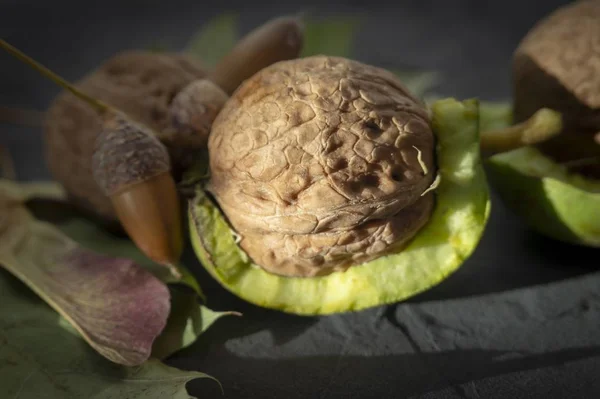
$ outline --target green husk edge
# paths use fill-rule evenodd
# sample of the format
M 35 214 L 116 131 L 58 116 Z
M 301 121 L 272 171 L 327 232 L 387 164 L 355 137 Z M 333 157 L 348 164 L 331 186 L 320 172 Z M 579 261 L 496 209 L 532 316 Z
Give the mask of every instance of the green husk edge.
M 569 173 L 566 167 L 554 162 L 534 147 L 525 147 L 490 157 L 486 164 L 490 181 L 504 203 L 530 226 L 539 232 L 555 239 L 575 244 L 594 246 L 600 246 L 600 182 L 589 179 L 577 174 Z M 506 127 L 513 123 L 512 112 L 510 103 L 493 103 L 481 105 L 481 130 Z

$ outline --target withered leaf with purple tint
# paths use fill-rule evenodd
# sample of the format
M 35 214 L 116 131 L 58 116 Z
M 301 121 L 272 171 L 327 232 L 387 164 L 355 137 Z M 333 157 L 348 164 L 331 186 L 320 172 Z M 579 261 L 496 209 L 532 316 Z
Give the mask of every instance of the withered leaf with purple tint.
M 82 247 L 51 224 L 36 220 L 25 206 L 24 201 L 36 192 L 27 186 L 0 179 L 0 265 L 20 279 L 70 323 L 96 351 L 113 362 L 126 365 L 139 365 L 149 358 L 154 340 L 165 327 L 170 308 L 170 295 L 167 286 L 132 260 L 100 254 Z
M 139 366 L 127 367 L 113 363 L 99 355 L 79 337 L 70 325 L 24 285 L 6 271 L 0 270 L 0 397 L 19 399 L 33 398 L 56 399 L 83 398 L 106 399 L 126 398 L 131 399 L 192 399 L 186 388 L 187 382 L 201 378 L 215 380 L 209 376 L 200 372 L 179 370 L 165 365 L 155 359 L 150 359 Z
M 63 213 L 61 217 L 54 221 L 55 225 L 63 232 L 75 240 L 81 245 L 87 248 L 107 255 L 131 259 L 148 270 L 164 282 L 169 284 L 171 295 L 171 310 L 166 326 L 154 343 L 152 351 L 152 356 L 160 359 L 164 359 L 179 350 L 189 346 L 220 317 L 239 314 L 235 312 L 216 312 L 203 305 L 201 301 L 205 299 L 197 282 L 192 274 L 182 265 L 177 265 L 183 276 L 180 280 L 174 281 L 171 274 L 162 266 L 157 264 L 150 260 L 126 237 L 121 238 L 110 234 L 98 226 L 72 211 Z M 47 209 L 52 204 L 45 204 Z
M 219 318 L 228 315 L 240 315 L 234 312 L 216 312 L 201 304 L 205 299 L 200 287 L 193 275 L 182 265 L 177 265 L 183 276 L 178 280 L 174 280 L 172 275 L 162 266 L 147 258 L 135 245 L 132 241 L 125 236 L 121 236 L 110 233 L 65 202 L 53 196 L 60 201 L 50 201 L 39 198 L 27 202 L 27 206 L 38 219 L 50 221 L 56 227 L 83 247 L 98 253 L 113 257 L 130 259 L 150 272 L 163 282 L 168 284 L 171 294 L 171 309 L 166 326 L 153 343 L 152 356 L 162 359 L 190 345 Z M 42 187 L 38 184 L 36 188 L 42 196 L 48 198 L 51 183 Z M 26 190 L 30 185 L 22 185 L 20 190 Z

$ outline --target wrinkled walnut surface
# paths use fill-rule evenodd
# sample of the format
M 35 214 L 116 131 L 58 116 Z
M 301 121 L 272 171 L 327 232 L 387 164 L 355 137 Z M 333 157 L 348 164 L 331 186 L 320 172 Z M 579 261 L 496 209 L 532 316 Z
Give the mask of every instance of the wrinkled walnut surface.
M 88 94 L 122 111 L 136 121 L 143 124 L 156 131 L 162 131 L 169 126 L 168 107 L 174 96 L 190 82 L 205 77 L 206 73 L 198 61 L 183 55 L 173 54 L 163 54 L 141 51 L 128 51 L 113 56 L 98 68 L 79 81 L 76 86 Z M 109 200 L 95 182 L 91 170 L 93 152 L 95 140 L 101 131 L 101 119 L 98 113 L 89 106 L 69 93 L 63 92 L 53 102 L 48 111 L 45 123 L 45 133 L 46 157 L 51 172 L 56 180 L 62 184 L 75 202 L 107 219 L 116 220 L 115 213 Z
M 353 265 L 374 259 L 386 253 L 400 250 L 427 221 L 434 205 L 433 193 L 429 193 L 412 205 L 401 210 L 396 214 L 383 219 L 372 220 L 345 231 L 310 234 L 252 233 L 244 235 L 241 244 L 245 251 L 253 256 L 255 262 L 272 273 L 293 276 L 313 276 L 326 275 L 332 272 L 345 270 Z
M 430 200 L 424 199 L 416 203 L 435 178 L 434 155 L 434 139 L 427 110 L 390 72 L 357 62 L 335 57 L 316 56 L 276 64 L 263 70 L 242 84 L 215 120 L 209 141 L 211 177 L 210 188 L 232 225 L 242 238 L 241 245 L 255 262 L 275 273 L 287 275 L 317 275 L 345 268 L 391 250 L 414 235 L 430 216 Z

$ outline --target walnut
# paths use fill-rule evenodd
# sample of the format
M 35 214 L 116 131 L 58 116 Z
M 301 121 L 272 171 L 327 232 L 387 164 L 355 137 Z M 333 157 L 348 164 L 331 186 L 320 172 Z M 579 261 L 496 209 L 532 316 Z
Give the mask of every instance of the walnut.
M 543 107 L 551 108 L 562 113 L 564 121 L 564 133 L 538 147 L 559 163 L 596 157 L 600 156 L 600 148 L 593 137 L 600 131 L 600 1 L 577 1 L 554 12 L 534 26 L 522 41 L 515 53 L 513 61 L 513 81 L 515 100 L 514 108 L 515 120 L 521 122 Z M 573 170 L 593 177 L 600 177 L 600 163 L 595 165 Z
M 428 111 L 389 71 L 338 57 L 315 56 L 296 60 L 281 62 L 264 69 L 243 83 L 232 96 L 214 122 L 208 145 L 209 149 L 211 177 L 209 188 L 241 240 L 240 245 L 255 262 L 273 273 L 291 276 L 310 276 L 327 274 L 383 255 L 402 246 L 427 222 L 433 207 L 433 193 L 426 192 L 436 178 L 435 143 Z

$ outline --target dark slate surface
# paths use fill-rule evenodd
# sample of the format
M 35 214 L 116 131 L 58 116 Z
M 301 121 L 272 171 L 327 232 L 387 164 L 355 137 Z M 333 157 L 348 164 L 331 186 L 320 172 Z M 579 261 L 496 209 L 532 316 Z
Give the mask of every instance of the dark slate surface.
M 494 198 L 491 220 L 480 247 L 461 269 L 441 285 L 405 303 L 330 317 L 296 317 L 253 307 L 228 294 L 206 275 L 196 263 L 192 263 L 214 308 L 241 310 L 246 316 L 221 320 L 191 348 L 169 360 L 175 366 L 205 371 L 222 381 L 227 398 L 595 398 L 600 396 L 600 275 L 597 270 L 597 250 L 578 248 L 550 241 L 529 231 Z M 146 47 L 158 41 L 179 49 L 202 23 L 225 10 L 242 10 L 244 30 L 278 14 L 307 10 L 322 16 L 334 13 L 358 13 L 366 20 L 354 48 L 354 58 L 383 66 L 403 64 L 443 71 L 444 80 L 435 91 L 460 98 L 476 96 L 486 99 L 507 99 L 510 95 L 508 68 L 510 55 L 530 25 L 563 2 L 504 1 L 499 2 L 424 0 L 416 2 L 350 1 L 293 5 L 280 2 L 185 1 L 104 1 L 91 5 L 86 2 L 7 0 L 0 2 L 0 35 L 70 79 L 76 79 L 117 50 Z M 58 89 L 6 55 L 0 54 L 0 105 L 44 109 Z M 44 166 L 39 129 L 2 125 L 1 142 L 13 153 L 21 180 L 49 177 Z M 201 398 L 221 397 L 215 385 L 205 380 L 190 383 L 190 391 Z

